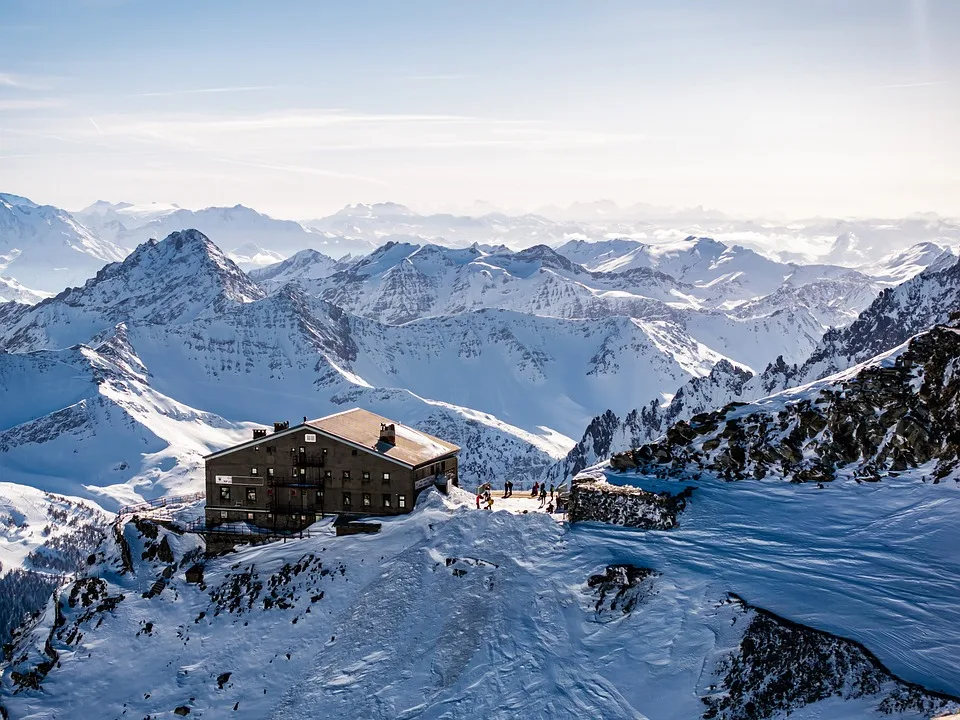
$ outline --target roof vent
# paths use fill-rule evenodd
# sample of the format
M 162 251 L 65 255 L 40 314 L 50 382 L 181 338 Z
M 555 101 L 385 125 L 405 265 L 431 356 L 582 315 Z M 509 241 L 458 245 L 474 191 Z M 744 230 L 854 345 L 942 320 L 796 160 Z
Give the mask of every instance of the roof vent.
M 380 434 L 380 441 L 393 445 L 396 445 L 396 429 L 395 424 L 391 423 L 389 424 L 381 423 Z
M 258 439 L 266 437 L 267 431 L 265 428 L 254 428 L 252 432 L 254 439 Z
M 284 421 L 282 422 L 274 422 L 274 432 L 280 432 L 289 429 L 289 421 Z

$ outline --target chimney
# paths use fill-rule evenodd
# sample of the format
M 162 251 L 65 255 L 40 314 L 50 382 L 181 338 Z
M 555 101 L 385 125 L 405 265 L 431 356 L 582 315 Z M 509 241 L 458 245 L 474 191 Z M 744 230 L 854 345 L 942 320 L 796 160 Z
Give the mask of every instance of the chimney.
M 253 438 L 258 439 L 266 437 L 267 431 L 265 428 L 253 428 Z
M 282 422 L 274 422 L 274 431 L 275 433 L 283 431 L 289 428 L 289 421 L 284 421 Z
M 394 423 L 387 424 L 385 423 L 381 423 L 380 436 L 380 441 L 392 445 L 396 445 L 396 428 Z

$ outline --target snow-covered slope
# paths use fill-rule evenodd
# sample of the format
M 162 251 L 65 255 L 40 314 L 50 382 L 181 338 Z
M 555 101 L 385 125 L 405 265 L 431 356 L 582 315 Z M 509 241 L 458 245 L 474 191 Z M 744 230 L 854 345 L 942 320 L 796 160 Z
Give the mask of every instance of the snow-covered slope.
M 299 252 L 284 260 L 266 266 L 251 270 L 249 274 L 252 279 L 262 286 L 271 290 L 279 288 L 288 283 L 296 283 L 309 290 L 313 288 L 316 281 L 327 277 L 343 267 L 343 263 L 335 260 L 315 250 L 306 249 Z
M 48 297 L 52 296 L 52 293 L 33 290 L 24 286 L 16 280 L 12 278 L 0 276 L 0 302 L 14 302 L 26 304 L 35 304 Z
M 855 322 L 845 328 L 828 331 L 809 357 L 796 368 L 790 367 L 792 360 L 768 370 L 763 384 L 768 390 L 779 389 L 814 380 L 847 368 L 897 346 L 912 336 L 938 323 L 947 321 L 953 313 L 960 311 L 960 261 L 941 270 L 924 272 L 896 287 L 885 289 L 868 308 L 863 311 Z
M 50 206 L 39 205 L 22 197 L 0 193 L 0 273 L 29 288 L 47 292 L 58 292 L 66 287 L 81 284 L 107 263 L 122 259 L 126 253 L 114 244 L 101 239 L 63 210 Z
M 863 272 L 891 285 L 898 285 L 924 272 L 937 272 L 957 263 L 958 257 L 951 247 L 931 242 L 923 242 L 912 246 L 904 250 L 892 253 L 878 262 L 861 268 Z
M 98 713 L 103 717 L 180 715 L 283 720 L 302 717 L 427 718 L 556 718 L 772 720 L 781 717 L 844 720 L 886 717 L 916 720 L 959 707 L 955 700 L 935 692 L 957 693 L 958 591 L 953 576 L 960 500 L 952 485 L 839 486 L 826 493 L 772 481 L 751 484 L 701 483 L 678 531 L 644 533 L 606 526 L 565 527 L 544 514 L 477 511 L 427 492 L 411 516 L 385 519 L 378 535 L 335 538 L 329 527 L 315 526 L 310 538 L 260 546 L 205 560 L 202 586 L 186 584 L 183 571 L 199 558 L 197 539 L 144 523 L 122 525 L 105 542 L 88 577 L 65 588 L 43 616 L 18 633 L 0 692 L 7 713 L 22 718 Z M 922 536 L 915 531 L 917 514 L 929 521 Z M 769 682 L 787 671 L 791 682 Z

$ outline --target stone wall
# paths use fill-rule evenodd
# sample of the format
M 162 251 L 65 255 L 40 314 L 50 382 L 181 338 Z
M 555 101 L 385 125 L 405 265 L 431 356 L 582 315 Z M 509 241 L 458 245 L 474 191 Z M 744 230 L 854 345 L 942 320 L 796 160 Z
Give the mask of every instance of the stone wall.
M 637 528 L 662 530 L 675 528 L 678 524 L 678 516 L 684 508 L 694 488 L 688 487 L 678 494 L 650 492 L 636 487 L 610 485 L 602 479 L 588 476 L 579 476 L 572 481 L 569 506 L 567 513 L 570 522 L 594 521 Z

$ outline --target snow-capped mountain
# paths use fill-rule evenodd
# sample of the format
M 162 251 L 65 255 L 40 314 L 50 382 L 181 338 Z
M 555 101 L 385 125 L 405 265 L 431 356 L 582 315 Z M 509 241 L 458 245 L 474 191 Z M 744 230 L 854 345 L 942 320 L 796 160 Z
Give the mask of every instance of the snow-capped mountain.
M 26 304 L 35 304 L 48 297 L 52 296 L 52 293 L 33 290 L 26 287 L 14 279 L 0 276 L 0 303 L 5 302 L 14 302 Z
M 863 272 L 891 286 L 900 284 L 924 272 L 937 272 L 955 264 L 959 260 L 951 247 L 931 242 L 922 242 L 901 251 L 895 252 L 876 263 L 862 268 Z
M 709 472 L 728 479 L 762 478 L 770 474 L 797 482 L 829 482 L 843 476 L 871 482 L 913 470 L 937 483 L 946 478 L 960 480 L 960 388 L 957 360 L 960 356 L 960 329 L 951 325 L 938 325 L 889 351 L 835 375 L 746 404 L 735 403 L 672 425 L 660 440 L 613 456 L 611 463 L 615 469 L 638 468 L 653 475 L 688 475 Z
M 401 204 L 387 202 L 368 205 L 360 204 L 348 206 L 330 216 L 304 221 L 306 226 L 319 231 L 367 240 L 377 247 L 391 236 L 404 236 L 458 248 L 467 247 L 474 243 L 491 244 L 503 244 L 516 250 L 539 244 L 559 244 L 574 235 L 592 234 L 595 230 L 581 223 L 551 220 L 535 214 L 509 215 L 497 212 L 471 216 L 442 213 L 422 215 Z
M 863 311 L 855 322 L 847 327 L 828 331 L 811 355 L 797 368 L 784 367 L 780 362 L 766 373 L 765 388 L 769 390 L 783 388 L 817 379 L 844 369 L 884 352 L 906 341 L 910 337 L 936 324 L 947 321 L 953 313 L 960 311 L 960 262 L 956 261 L 942 270 L 923 272 L 898 286 L 885 289 L 868 308 Z
M 255 284 L 205 236 L 194 230 L 172 233 L 163 242 L 147 241 L 123 261 L 106 266 L 81 287 L 71 288 L 35 306 L 0 307 L 0 347 L 10 352 L 63 348 L 83 342 L 121 322 L 158 323 L 183 322 L 200 315 L 221 309 L 232 303 L 244 303 L 263 297 L 263 291 Z
M 132 206 L 123 202 L 105 209 L 103 205 L 96 203 L 75 215 L 83 221 L 92 223 L 104 237 L 121 246 L 131 249 L 148 240 L 166 238 L 170 233 L 194 228 L 216 239 L 221 248 L 239 248 L 238 256 L 255 257 L 257 253 L 250 254 L 250 246 L 266 252 L 279 254 L 281 260 L 303 249 L 314 248 L 337 258 L 350 253 L 366 253 L 377 247 L 362 239 L 355 239 L 309 230 L 295 221 L 277 219 L 240 204 L 232 207 L 211 207 L 193 211 L 175 206 Z
M 39 205 L 25 198 L 7 194 L 0 194 L 0 272 L 23 286 L 43 292 L 58 292 L 66 287 L 81 284 L 107 263 L 121 260 L 127 253 L 120 248 L 98 237 L 65 211 L 51 206 Z
M 260 285 L 270 290 L 275 290 L 289 283 L 294 283 L 309 290 L 315 287 L 317 281 L 327 277 L 349 265 L 351 257 L 338 261 L 315 250 L 308 249 L 299 252 L 286 259 L 249 271 L 249 276 Z

